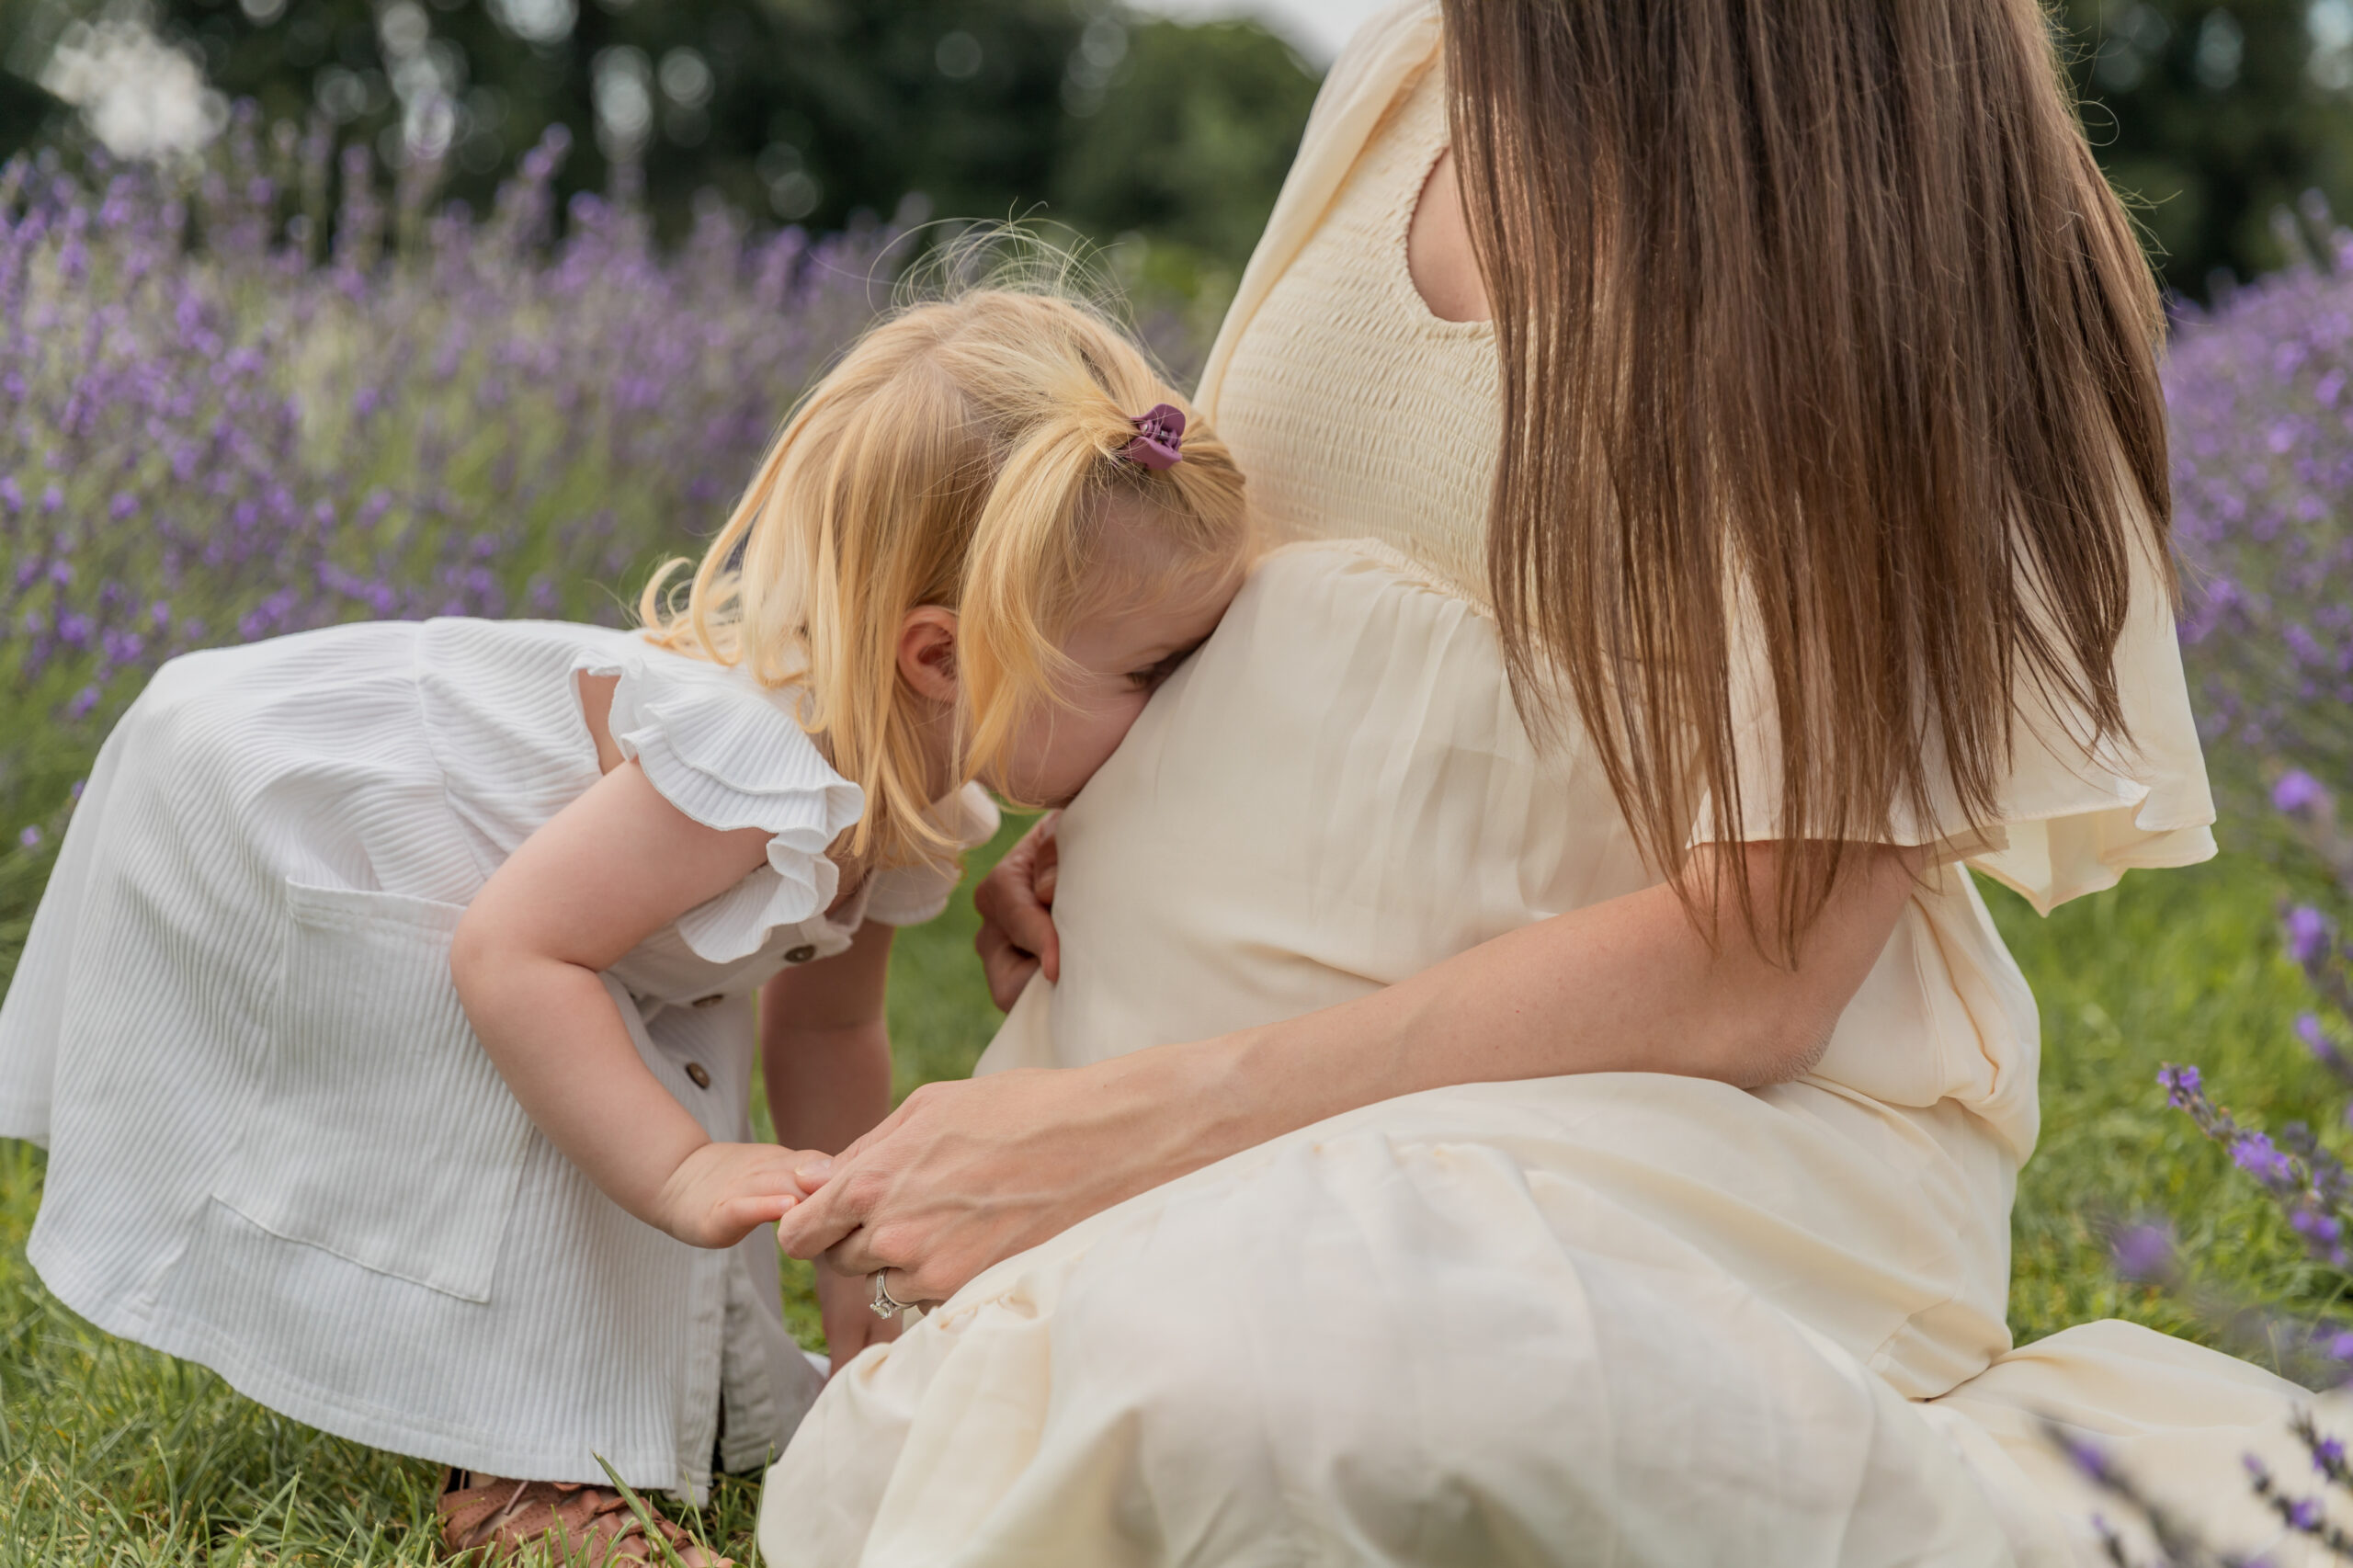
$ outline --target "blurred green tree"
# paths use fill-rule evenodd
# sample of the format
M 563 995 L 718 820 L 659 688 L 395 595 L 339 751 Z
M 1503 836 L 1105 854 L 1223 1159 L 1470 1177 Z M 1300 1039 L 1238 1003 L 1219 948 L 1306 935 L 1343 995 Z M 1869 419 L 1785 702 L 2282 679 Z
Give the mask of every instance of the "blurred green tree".
M 35 84 L 0 71 L 0 149 L 23 145 L 54 131 L 62 119 L 63 106 Z
M 2221 273 L 2245 277 L 2283 265 L 2308 237 L 2277 226 L 2313 190 L 2339 211 L 2353 212 L 2353 0 L 2064 0 L 2057 14 L 2072 37 L 2067 51 L 2092 139 L 2110 178 L 2134 199 L 2168 286 L 2201 298 Z
M 1055 190 L 1059 204 L 1102 232 L 1140 231 L 1220 258 L 1245 259 L 1261 232 L 1298 144 L 1319 80 L 1290 51 L 1255 23 L 1231 22 L 1188 26 L 1160 19 L 1128 28 L 1116 42 L 1107 28 L 1092 28 L 1073 67 Z
M 367 142 L 388 166 L 438 159 L 449 194 L 483 203 L 517 156 L 555 123 L 574 133 L 563 189 L 605 188 L 617 167 L 637 170 L 658 222 L 675 233 L 699 189 L 714 188 L 743 210 L 823 227 L 840 226 L 860 209 L 887 214 L 914 192 L 936 213 L 983 218 L 1045 216 L 1102 237 L 1137 229 L 1175 239 L 1230 268 L 1246 256 L 1295 145 L 1318 79 L 1278 37 L 1255 24 L 1141 23 L 1114 0 L 150 0 L 156 32 L 200 57 L 206 81 L 229 97 L 256 99 L 271 120 L 325 117 L 345 142 Z M 53 103 L 27 84 L 74 26 L 107 13 L 100 0 L 0 0 L 0 56 L 17 81 L 0 101 L 0 153 L 54 124 Z
M 829 228 L 920 191 L 934 213 L 968 217 L 1044 216 L 1100 238 L 1142 234 L 1148 281 L 1211 294 L 1247 255 L 1295 146 L 1317 78 L 1277 36 L 1249 22 L 1189 25 L 1141 17 L 1116 0 L 144 0 L 159 33 L 200 56 L 206 79 L 226 95 L 256 98 L 272 119 L 324 115 L 391 164 L 438 154 L 450 192 L 478 203 L 551 123 L 574 132 L 565 189 L 605 187 L 616 164 L 641 169 L 658 222 L 675 233 L 705 187 L 750 211 Z M 2246 277 L 2290 260 L 2297 237 L 2276 222 L 2311 191 L 2353 213 L 2353 0 L 2049 0 L 2101 161 L 2138 206 L 2168 285 L 2199 297 L 2221 271 Z M 55 131 L 59 106 L 31 84 L 67 28 L 136 0 L 0 0 L 0 152 Z
M 659 214 L 675 219 L 698 187 L 714 187 L 744 207 L 833 227 L 860 206 L 889 210 L 905 191 L 924 190 L 941 210 L 992 211 L 1040 189 L 1056 145 L 1058 91 L 1088 16 L 1067 0 L 165 0 L 165 24 L 201 44 L 211 82 L 232 97 L 257 98 L 272 119 L 322 111 L 394 165 L 423 153 L 447 158 L 454 194 L 477 197 L 552 122 L 574 132 L 567 187 L 603 187 L 617 162 L 640 167 Z

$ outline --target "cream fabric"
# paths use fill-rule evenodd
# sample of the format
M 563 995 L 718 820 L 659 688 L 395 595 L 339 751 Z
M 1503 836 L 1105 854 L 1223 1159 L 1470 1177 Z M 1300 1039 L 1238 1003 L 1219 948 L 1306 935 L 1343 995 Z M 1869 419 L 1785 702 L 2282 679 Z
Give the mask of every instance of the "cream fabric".
M 1485 602 L 1484 502 L 1494 477 L 1500 415 L 1496 350 L 1491 324 L 1440 321 L 1424 304 L 1406 268 L 1405 235 L 1421 189 L 1448 141 L 1444 75 L 1432 61 L 1407 77 L 1400 97 L 1325 216 L 1281 278 L 1215 386 L 1218 426 L 1248 479 L 1254 510 L 1272 540 L 1369 537 L 1406 553 L 1464 597 Z
M 699 821 L 773 833 L 768 866 L 629 953 L 606 981 L 648 1067 L 715 1138 L 748 1139 L 754 989 L 784 964 L 841 950 L 862 919 L 936 914 L 953 879 L 928 869 L 877 876 L 829 917 L 836 876 L 823 849 L 863 808 L 774 696 L 733 674 L 593 626 L 438 620 L 342 627 L 178 659 L 162 669 L 101 749 L 0 1013 L 0 1133 L 46 1143 L 51 1157 L 28 1256 L 52 1292 L 99 1327 L 214 1368 L 243 1392 L 293 1417 L 371 1445 L 495 1474 L 596 1482 L 600 1453 L 635 1484 L 700 1492 L 717 1448 L 729 1467 L 756 1465 L 790 1435 L 818 1383 L 782 1325 L 771 1231 L 722 1253 L 688 1248 L 625 1214 L 532 1128 L 471 1031 L 449 978 L 449 939 L 464 905 L 505 856 L 599 776 L 574 682 L 587 669 L 619 673 L 612 727 L 665 796 Z M 985 801 L 957 805 L 966 837 L 994 824 Z
M 1119 1206 L 984 1273 L 894 1345 L 870 1350 L 829 1387 L 769 1477 L 760 1544 L 778 1564 L 1718 1562 L 2053 1564 L 2096 1561 L 2084 1496 L 2052 1477 L 2029 1414 L 2045 1403 L 2086 1429 L 2162 1435 L 2171 1481 L 2211 1494 L 2236 1486 L 2239 1447 L 2285 1415 L 2291 1386 L 2210 1351 L 2110 1324 L 2013 1353 L 2004 1319 L 2014 1176 L 2036 1137 L 2035 1006 L 1964 869 L 1947 859 L 1910 904 L 1812 1076 L 1763 1093 L 1661 1074 L 1601 1074 L 1438 1089 L 1302 1130 Z M 1283 1017 L 1367 994 L 1505 931 L 1650 882 L 1585 742 L 1538 752 L 1520 727 L 1469 558 L 1496 418 L 1463 389 L 1475 333 L 1438 334 L 1403 278 L 1404 219 L 1433 156 L 1434 6 L 1384 13 L 1336 64 L 1211 363 L 1201 400 L 1294 541 L 1260 563 L 1212 640 L 1168 684 L 1063 820 L 1062 984 L 1031 983 L 980 1069 L 1067 1066 Z M 1954 847 L 2047 904 L 2114 881 L 2127 866 L 2185 864 L 2212 852 L 2202 768 L 2161 598 L 2149 594 L 2119 655 L 2139 751 L 2090 757 L 2032 711 L 1995 832 Z

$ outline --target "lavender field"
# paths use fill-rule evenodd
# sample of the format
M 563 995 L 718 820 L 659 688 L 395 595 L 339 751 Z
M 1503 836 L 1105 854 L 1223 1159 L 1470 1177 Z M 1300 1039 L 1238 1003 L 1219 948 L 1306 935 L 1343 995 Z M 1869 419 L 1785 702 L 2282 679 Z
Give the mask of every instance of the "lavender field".
M 563 144 L 542 145 L 489 214 L 429 209 L 423 189 L 373 190 L 364 155 L 332 170 L 329 148 L 241 121 L 200 179 L 166 185 L 148 170 L 18 160 L 0 174 L 0 985 L 13 968 L 79 784 L 110 723 L 157 665 L 178 652 L 360 618 L 469 614 L 620 621 L 653 562 L 713 532 L 792 400 L 891 296 L 903 246 L 890 229 L 818 238 L 792 229 L 757 233 L 714 208 L 676 252 L 656 255 L 644 220 L 626 206 L 585 199 L 557 214 L 548 189 Z M 42 1293 L 22 1254 L 41 1185 L 39 1152 L 0 1142 L 0 1562 L 431 1561 L 432 1479 L 426 1467 L 377 1456 L 278 1420 L 201 1371 L 97 1336 Z M 963 906 L 901 940 L 892 1008 L 904 1092 L 921 1080 L 965 1072 L 993 1026 Z M 719 1539 L 748 1536 L 752 1487 L 728 1483 L 705 1524 Z M 805 1338 L 819 1342 L 806 1266 L 787 1265 L 788 1302 Z
M 681 247 L 662 253 L 626 199 L 552 209 L 548 179 L 563 148 L 545 144 L 488 213 L 438 208 L 424 186 L 378 191 L 324 143 L 241 119 L 203 170 L 184 176 L 20 159 L 0 177 L 0 984 L 13 965 L 76 790 L 111 720 L 175 652 L 363 617 L 547 616 L 617 621 L 648 564 L 711 531 L 791 399 L 891 294 L 901 254 L 892 229 L 826 237 L 754 229 L 713 206 Z M 2353 1078 L 2353 847 L 2336 806 L 2353 775 L 2353 252 L 2331 238 L 2313 263 L 2180 324 L 2170 368 L 2187 586 L 2184 638 L 2226 809 L 2223 860 L 2194 871 L 2142 877 L 2040 921 L 1998 889 L 1987 892 L 2045 1007 L 2045 1144 L 2021 1184 L 2011 1319 L 2023 1338 L 2096 1315 L 2122 1315 L 2223 1344 L 2316 1381 L 2344 1377 L 2353 1346 L 2346 1102 Z M 158 1563 L 429 1562 L 432 1473 L 279 1421 L 202 1371 L 101 1337 L 47 1298 L 22 1256 L 41 1180 L 38 1152 L 0 1143 L 0 1560 Z M 892 1000 L 902 1085 L 964 1072 L 992 1027 L 963 905 L 901 942 Z M 727 1483 L 699 1524 L 719 1545 L 747 1551 L 752 1485 Z

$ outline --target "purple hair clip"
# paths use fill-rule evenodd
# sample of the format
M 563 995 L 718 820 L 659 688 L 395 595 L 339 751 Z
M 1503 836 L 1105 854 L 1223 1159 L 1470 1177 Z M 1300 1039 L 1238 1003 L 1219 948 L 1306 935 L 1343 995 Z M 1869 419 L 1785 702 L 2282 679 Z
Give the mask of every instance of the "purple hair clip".
M 1182 460 L 1181 442 L 1187 421 L 1182 410 L 1163 403 L 1130 421 L 1140 433 L 1121 448 L 1119 456 L 1154 472 L 1165 471 Z

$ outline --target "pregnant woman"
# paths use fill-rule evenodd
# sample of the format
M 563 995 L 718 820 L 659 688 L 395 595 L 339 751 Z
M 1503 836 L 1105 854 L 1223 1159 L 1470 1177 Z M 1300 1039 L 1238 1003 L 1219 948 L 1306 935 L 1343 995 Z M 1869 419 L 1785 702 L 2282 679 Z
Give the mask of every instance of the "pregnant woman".
M 2233 1487 L 2239 1437 L 2279 1413 L 2285 1385 L 2220 1356 L 2111 1324 L 2012 1353 L 2005 1315 L 2014 1178 L 2036 1140 L 2037 1016 L 1966 868 L 2012 885 L 2040 908 L 2212 852 L 2211 806 L 2174 640 L 2156 293 L 2071 113 L 2035 1 L 1449 0 L 1385 13 L 1337 64 L 1210 364 L 1201 399 L 1241 460 L 1277 548 L 1046 843 L 1028 842 L 995 887 L 1000 972 L 1026 948 L 1044 960 L 972 1083 L 927 1088 L 841 1158 L 781 1239 L 932 1312 L 835 1379 L 769 1477 L 760 1543 L 775 1563 L 2065 1562 L 2087 1538 L 2029 1412 L 2151 1439 L 2204 1436 Z M 1052 926 L 1028 895 L 1058 849 Z

